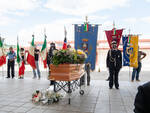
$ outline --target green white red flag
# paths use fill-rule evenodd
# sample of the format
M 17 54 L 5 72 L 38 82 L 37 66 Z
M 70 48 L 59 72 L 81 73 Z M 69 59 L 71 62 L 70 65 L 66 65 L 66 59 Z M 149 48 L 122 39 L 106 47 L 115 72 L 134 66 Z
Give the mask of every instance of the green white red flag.
M 3 66 L 1 65 L 6 64 L 6 56 L 4 52 L 3 44 L 1 38 L 0 41 L 0 66 Z
M 34 41 L 34 35 L 31 36 L 33 37 L 32 40 L 28 53 L 27 60 L 28 64 L 30 64 L 30 66 L 34 69 L 36 69 L 35 61 L 34 52 L 35 48 Z
M 45 68 L 47 68 L 47 45 L 46 36 L 45 34 L 45 39 L 43 45 L 42 44 L 41 55 L 43 61 L 44 67 Z

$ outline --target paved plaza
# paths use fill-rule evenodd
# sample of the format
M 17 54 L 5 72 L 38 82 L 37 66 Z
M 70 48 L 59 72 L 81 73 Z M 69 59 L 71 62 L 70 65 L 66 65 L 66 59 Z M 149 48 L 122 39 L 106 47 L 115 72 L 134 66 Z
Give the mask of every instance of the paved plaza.
M 92 76 L 91 86 L 85 86 L 84 89 L 85 93 L 82 97 L 79 93 L 79 89 L 72 93 L 71 105 L 68 105 L 68 97 L 64 92 L 64 97 L 60 102 L 56 104 L 46 105 L 36 105 L 31 102 L 31 97 L 33 92 L 37 89 L 45 89 L 49 87 L 49 82 L 46 78 L 46 72 L 42 72 L 42 76 L 41 80 L 36 79 L 32 79 L 32 72 L 26 72 L 25 77 L 25 79 L 21 80 L 17 79 L 17 77 L 14 79 L 6 79 L 4 75 L 3 77 L 1 71 L 0 74 L 1 74 L 0 81 L 0 113 L 133 113 L 134 104 L 133 106 L 135 96 L 137 92 L 137 87 L 141 84 L 149 80 L 150 76 L 149 77 L 149 72 L 142 72 L 141 75 L 141 82 L 130 82 L 129 79 L 129 73 L 127 72 L 121 72 L 120 75 L 120 88 L 121 89 L 117 90 L 114 88 L 110 90 L 108 86 L 108 82 L 104 80 L 107 78 L 107 72 L 92 72 L 91 76 Z M 3 74 L 6 75 L 5 71 Z M 53 89 L 52 87 L 49 88 Z

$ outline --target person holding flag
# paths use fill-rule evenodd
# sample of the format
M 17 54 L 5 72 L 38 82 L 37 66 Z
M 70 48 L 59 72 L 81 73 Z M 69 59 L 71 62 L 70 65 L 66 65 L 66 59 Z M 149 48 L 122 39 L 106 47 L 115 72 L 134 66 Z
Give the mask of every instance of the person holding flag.
M 36 71 L 34 71 L 37 69 L 37 71 L 39 79 L 40 79 L 41 76 L 39 66 L 39 62 L 38 64 L 39 58 L 39 52 L 40 54 L 39 48 L 38 50 L 36 45 L 35 44 L 34 55 L 35 61 L 36 69 L 34 69 L 33 68 L 33 72 L 34 76 L 33 79 L 36 78 L 37 78 L 36 73 Z
M 10 46 L 9 51 L 6 56 L 8 56 L 8 60 L 7 69 L 7 77 L 5 78 L 10 78 L 10 70 L 11 68 L 11 72 L 12 80 L 15 76 L 15 70 L 14 72 L 15 68 L 15 60 L 17 57 L 16 58 L 16 54 L 13 50 L 13 47 L 11 47 Z
M 32 39 L 31 46 L 30 47 L 28 52 L 27 50 L 28 54 L 27 59 L 28 65 L 29 63 L 32 68 L 33 68 L 33 72 L 34 76 L 33 79 L 37 78 L 36 77 L 36 73 L 35 71 L 37 68 L 37 71 L 39 79 L 40 79 L 40 73 L 38 61 L 39 59 L 39 53 L 40 53 L 39 49 L 37 49 L 36 45 L 34 43 L 34 35 L 32 35 L 33 38 Z
M 20 56 L 21 64 L 19 68 L 19 79 L 23 79 L 24 78 L 25 64 L 25 52 L 24 48 L 20 48 Z
M 131 81 L 133 82 L 136 74 L 136 81 L 140 81 L 139 78 L 139 74 L 141 70 L 142 65 L 141 60 L 146 57 L 146 53 L 142 51 L 139 51 L 139 45 L 138 48 L 138 67 L 137 68 L 133 67 L 132 77 Z

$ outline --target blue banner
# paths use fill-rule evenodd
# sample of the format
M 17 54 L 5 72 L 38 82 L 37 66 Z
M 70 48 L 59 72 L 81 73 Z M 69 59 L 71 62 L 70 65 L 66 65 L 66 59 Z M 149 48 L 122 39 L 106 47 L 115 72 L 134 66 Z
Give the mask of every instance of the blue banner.
M 123 47 L 123 66 L 130 66 L 130 56 L 129 51 L 130 47 L 128 43 L 128 36 L 124 36 L 122 37 Z
M 80 25 L 77 25 L 76 23 L 75 28 L 75 49 L 80 49 L 84 51 L 87 55 L 88 56 L 85 62 L 86 63 L 90 63 L 91 65 L 91 69 L 93 70 L 95 69 L 96 57 L 96 53 L 97 39 L 98 29 L 98 25 L 94 25 L 88 24 L 88 31 L 84 31 L 84 24 Z

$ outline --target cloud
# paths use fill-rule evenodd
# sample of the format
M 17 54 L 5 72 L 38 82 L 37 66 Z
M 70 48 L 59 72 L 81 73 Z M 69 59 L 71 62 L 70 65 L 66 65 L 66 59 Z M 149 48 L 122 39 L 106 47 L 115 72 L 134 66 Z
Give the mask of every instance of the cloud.
M 145 0 L 148 2 L 150 2 L 150 0 Z
M 127 6 L 129 0 L 48 0 L 46 4 L 45 5 L 46 8 L 49 8 L 55 11 L 57 11 L 65 14 L 74 15 L 84 15 L 84 16 L 95 12 L 107 9 L 111 9 L 116 7 L 120 7 Z
M 10 24 L 11 23 L 16 23 L 17 21 L 8 17 L 1 15 L 0 16 L 0 26 L 6 26 Z
M 67 34 L 67 40 L 73 40 L 74 38 L 74 26 L 71 24 L 75 23 L 73 24 L 79 23 L 83 23 L 82 20 L 83 19 L 75 18 L 68 18 L 66 19 L 56 20 L 50 23 L 44 24 L 38 24 L 32 27 L 23 29 L 18 32 L 18 34 L 21 40 L 20 41 L 21 44 L 25 46 L 29 45 L 30 40 L 31 42 L 31 37 L 34 32 L 35 37 L 35 41 L 43 41 L 44 39 L 44 28 L 46 28 L 47 40 L 50 41 L 63 41 L 64 39 L 64 26 L 66 26 Z
M 32 10 L 38 7 L 40 2 L 38 1 L 40 0 L 0 0 L 0 14 L 13 13 L 14 11 L 14 14 L 18 12 L 18 10 L 21 11 Z
M 150 16 L 146 17 L 144 17 L 140 19 L 142 21 L 146 23 L 150 23 Z
M 129 18 L 127 18 L 123 20 L 123 21 L 127 23 L 132 24 L 136 23 L 138 20 L 137 18 L 131 17 Z

